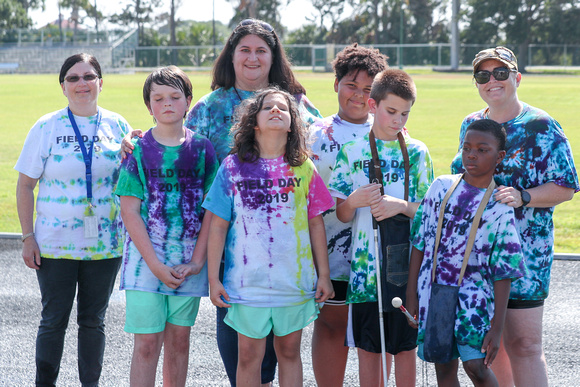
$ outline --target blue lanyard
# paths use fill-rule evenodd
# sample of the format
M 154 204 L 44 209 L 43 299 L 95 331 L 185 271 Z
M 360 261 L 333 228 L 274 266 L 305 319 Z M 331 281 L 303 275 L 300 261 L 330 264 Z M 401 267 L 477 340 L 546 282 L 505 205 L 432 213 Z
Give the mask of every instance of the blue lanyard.
M 85 144 L 70 108 L 68 108 L 68 116 L 71 123 L 81 150 L 83 157 L 86 169 L 86 179 L 87 199 L 90 204 L 92 200 L 92 172 L 91 168 L 92 164 L 92 159 L 93 147 L 94 141 L 89 141 L 88 150 L 86 149 Z M 97 135 L 98 128 L 100 121 L 100 112 L 98 112 L 97 117 L 97 124 L 95 132 Z

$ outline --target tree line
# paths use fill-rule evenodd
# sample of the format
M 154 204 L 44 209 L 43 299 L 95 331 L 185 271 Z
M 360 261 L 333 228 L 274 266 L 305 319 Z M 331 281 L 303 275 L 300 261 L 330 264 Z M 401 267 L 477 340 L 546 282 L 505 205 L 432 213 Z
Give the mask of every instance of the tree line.
M 59 14 L 68 13 L 74 27 L 89 22 L 98 30 L 105 18 L 109 24 L 125 28 L 129 26 L 138 29 L 140 46 L 167 45 L 204 45 L 223 44 L 229 33 L 239 20 L 250 17 L 265 20 L 273 26 L 286 44 L 348 44 L 354 42 L 365 44 L 449 43 L 451 26 L 451 0 L 310 0 L 316 12 L 305 16 L 305 24 L 297 30 L 287 32 L 282 23 L 284 15 L 280 12 L 290 0 L 229 0 L 235 13 L 228 25 L 208 22 L 198 23 L 178 19 L 177 14 L 183 0 L 122 0 L 123 10 L 113 15 L 103 15 L 98 8 L 99 0 L 58 0 Z M 580 0 L 460 0 L 459 21 L 460 43 L 485 45 L 490 46 L 504 44 L 515 50 L 523 67 L 528 62 L 527 47 L 531 44 L 580 44 Z M 44 0 L 0 0 L 0 29 L 28 28 L 33 25 L 28 15 L 30 10 L 44 8 Z M 549 51 L 540 55 L 552 55 Z M 534 58 L 534 63 L 538 63 L 538 58 Z

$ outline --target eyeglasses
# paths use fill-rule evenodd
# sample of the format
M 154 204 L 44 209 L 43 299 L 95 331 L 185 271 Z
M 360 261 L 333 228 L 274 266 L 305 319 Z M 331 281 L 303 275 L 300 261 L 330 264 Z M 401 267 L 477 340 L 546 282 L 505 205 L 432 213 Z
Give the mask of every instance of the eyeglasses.
M 477 71 L 474 75 L 475 81 L 479 84 L 485 84 L 489 82 L 491 75 L 498 81 L 504 81 L 508 79 L 511 72 L 515 72 L 515 70 L 511 70 L 505 67 L 494 68 L 492 72 L 485 70 Z
M 260 26 L 269 32 L 274 32 L 274 28 L 269 24 L 263 21 L 258 20 L 254 19 L 245 19 L 238 24 L 238 27 L 251 25 L 256 24 Z
M 73 75 L 65 77 L 65 80 L 70 83 L 74 83 L 78 82 L 81 78 L 86 82 L 91 82 L 100 77 L 96 74 L 86 74 L 82 76 L 74 75 Z

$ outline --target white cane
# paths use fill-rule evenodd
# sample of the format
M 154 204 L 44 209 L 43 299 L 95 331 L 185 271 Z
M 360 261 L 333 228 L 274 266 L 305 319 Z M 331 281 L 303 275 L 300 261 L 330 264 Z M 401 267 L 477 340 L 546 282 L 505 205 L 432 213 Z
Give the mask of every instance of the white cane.
M 383 378 L 383 383 L 384 387 L 387 387 L 388 380 L 387 369 L 386 357 L 385 338 L 384 325 L 383 310 L 382 299 L 381 272 L 381 262 L 379 250 L 378 223 L 373 216 L 374 243 L 375 243 L 376 270 L 377 282 L 377 295 L 378 301 L 379 319 L 379 323 L 381 346 L 381 355 Z

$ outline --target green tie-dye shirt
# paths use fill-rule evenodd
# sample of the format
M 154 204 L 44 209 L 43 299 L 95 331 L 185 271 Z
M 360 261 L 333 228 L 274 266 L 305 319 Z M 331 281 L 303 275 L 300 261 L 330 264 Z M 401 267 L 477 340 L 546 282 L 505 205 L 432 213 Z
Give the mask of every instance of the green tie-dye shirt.
M 369 207 L 363 207 L 356 210 L 353 226 L 352 262 L 347 297 L 347 303 L 376 302 L 376 262 L 371 212 Z M 372 159 L 368 134 L 363 137 L 343 145 L 337 157 L 336 163 L 328 185 L 332 195 L 338 198 L 345 199 L 357 189 L 369 183 L 369 167 Z M 420 202 L 433 180 L 433 170 L 432 161 L 426 146 L 421 142 L 405 135 L 405 141 L 409 155 L 410 167 L 409 202 Z M 376 143 L 382 169 L 385 194 L 398 198 L 404 198 L 404 161 L 398 141 L 384 141 L 377 139 Z

